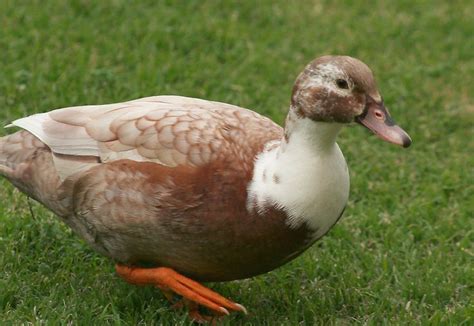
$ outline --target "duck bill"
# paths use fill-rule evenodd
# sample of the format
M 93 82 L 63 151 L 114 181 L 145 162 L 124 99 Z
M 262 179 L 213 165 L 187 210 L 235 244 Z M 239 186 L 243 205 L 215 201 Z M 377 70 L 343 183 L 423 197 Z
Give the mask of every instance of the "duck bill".
M 378 103 L 370 97 L 368 97 L 364 111 L 360 116 L 356 117 L 356 121 L 367 128 L 380 138 L 386 141 L 406 148 L 410 146 L 412 141 L 410 137 L 403 129 L 398 126 L 392 118 L 382 102 Z

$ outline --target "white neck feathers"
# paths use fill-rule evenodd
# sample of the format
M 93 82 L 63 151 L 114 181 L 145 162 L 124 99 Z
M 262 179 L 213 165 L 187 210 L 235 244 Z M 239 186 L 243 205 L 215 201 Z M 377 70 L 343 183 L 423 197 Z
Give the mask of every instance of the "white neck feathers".
M 281 145 L 287 147 L 291 141 L 292 147 L 304 148 L 310 151 L 317 151 L 319 156 L 321 152 L 329 150 L 336 144 L 336 139 L 343 125 L 338 123 L 319 122 L 306 118 L 301 118 L 297 117 L 293 109 L 290 109 L 286 122 L 285 131 L 288 137 L 287 142 Z
M 248 197 L 247 206 L 250 211 L 256 211 L 260 214 L 265 214 L 266 209 L 273 206 L 283 210 L 288 214 L 287 223 L 291 228 L 295 228 L 306 222 L 317 236 L 324 234 L 335 222 L 341 213 L 348 199 L 349 185 L 349 178 L 346 164 L 343 156 L 335 140 L 342 126 L 336 123 L 316 122 L 309 119 L 296 117 L 294 112 L 290 110 L 285 129 L 286 135 L 286 140 L 282 140 L 278 146 L 271 146 L 265 151 L 258 155 L 255 164 L 253 178 L 248 188 Z

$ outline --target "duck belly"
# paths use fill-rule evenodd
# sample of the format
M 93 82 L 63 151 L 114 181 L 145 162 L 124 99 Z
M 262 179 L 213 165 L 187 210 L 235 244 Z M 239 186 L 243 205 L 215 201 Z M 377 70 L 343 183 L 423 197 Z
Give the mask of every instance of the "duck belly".
M 230 173 L 228 169 L 209 168 L 208 173 L 197 173 L 184 167 L 167 168 L 157 164 L 123 160 L 108 164 L 99 165 L 64 184 L 70 188 L 62 190 L 72 198 L 71 214 L 65 219 L 67 224 L 99 252 L 122 263 L 151 266 L 166 266 L 195 279 L 207 281 L 221 281 L 245 278 L 269 271 L 298 256 L 314 242 L 314 232 L 304 223 L 295 228 L 288 225 L 286 212 L 273 206 L 263 215 L 248 211 L 246 205 L 246 174 Z

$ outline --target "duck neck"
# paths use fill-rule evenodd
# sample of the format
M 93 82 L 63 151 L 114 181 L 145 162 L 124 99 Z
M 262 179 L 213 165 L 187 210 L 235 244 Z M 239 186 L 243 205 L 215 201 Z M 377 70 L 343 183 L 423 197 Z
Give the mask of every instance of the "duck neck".
M 247 210 L 263 215 L 269 207 L 276 207 L 286 212 L 287 216 L 286 223 L 291 228 L 296 228 L 305 223 L 313 232 L 315 238 L 321 236 L 335 223 L 347 201 L 349 189 L 349 178 L 346 164 L 343 156 L 335 141 L 342 125 L 337 123 L 317 122 L 299 116 L 290 109 L 285 126 L 285 135 L 281 142 L 268 143 L 266 149 L 256 158 L 252 179 L 248 188 Z
M 295 111 L 290 108 L 285 123 L 284 137 L 281 143 L 280 151 L 284 152 L 289 149 L 294 149 L 295 147 L 299 150 L 305 151 L 316 152 L 320 155 L 332 149 L 335 145 L 337 136 L 342 128 L 342 124 L 330 122 L 314 121 L 305 117 L 299 117 Z

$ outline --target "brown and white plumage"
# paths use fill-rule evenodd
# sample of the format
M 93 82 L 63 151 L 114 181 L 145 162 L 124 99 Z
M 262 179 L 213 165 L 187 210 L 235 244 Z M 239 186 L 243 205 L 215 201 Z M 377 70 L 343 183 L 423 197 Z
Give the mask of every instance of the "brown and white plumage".
M 219 281 L 243 278 L 269 271 L 296 257 L 329 230 L 340 217 L 347 201 L 349 189 L 349 176 L 344 158 L 335 140 L 344 123 L 356 120 L 384 139 L 405 146 L 410 144 L 408 136 L 393 122 L 385 109 L 369 68 L 355 58 L 325 56 L 310 63 L 297 79 L 293 92 L 290 109 L 284 129 L 255 112 L 228 104 L 176 96 L 156 96 L 115 104 L 65 108 L 16 120 L 12 124 L 25 129 L 0 139 L 0 172 L 21 190 L 53 211 L 95 249 L 121 263 L 137 266 L 143 263 L 170 268 L 198 280 Z M 123 270 L 121 275 L 130 280 L 135 278 Z M 227 308 L 242 309 L 228 304 Z
M 182 257 L 187 254 L 168 236 L 177 237 L 167 229 L 190 222 L 195 214 L 198 218 L 217 219 L 212 224 L 212 230 L 222 226 L 222 237 L 234 241 L 225 230 L 225 224 L 245 222 L 233 208 L 246 199 L 241 196 L 245 191 L 244 182 L 250 180 L 254 158 L 268 141 L 281 138 L 282 129 L 270 120 L 251 111 L 227 104 L 175 96 L 156 96 L 112 105 L 86 106 L 61 109 L 17 120 L 12 123 L 31 132 L 36 138 L 24 132 L 7 137 L 4 146 L 5 153 L 20 152 L 16 148 L 10 151 L 11 143 L 25 135 L 50 156 L 47 162 L 42 161 L 42 166 L 31 173 L 42 174 L 47 170 L 56 171 L 57 176 L 44 179 L 43 184 L 61 185 L 55 190 L 57 197 L 42 203 L 51 208 L 61 202 L 62 206 L 56 210 L 70 226 L 100 252 L 124 262 L 158 262 L 176 257 L 184 265 L 193 265 Z M 182 246 L 196 255 L 200 243 L 209 241 L 205 244 L 219 250 L 219 245 L 199 233 L 203 228 L 190 223 L 185 230 L 180 230 Z M 205 259 L 206 252 L 199 257 L 200 264 L 218 255 Z M 182 271 L 193 274 L 183 266 Z M 150 183 L 150 177 L 159 182 Z M 216 268 L 211 274 L 219 275 Z M 236 210 L 245 209 L 245 204 Z M 216 233 L 205 233 L 212 237 Z M 182 217 L 188 221 L 179 222 Z M 221 247 L 222 252 L 229 246 Z

